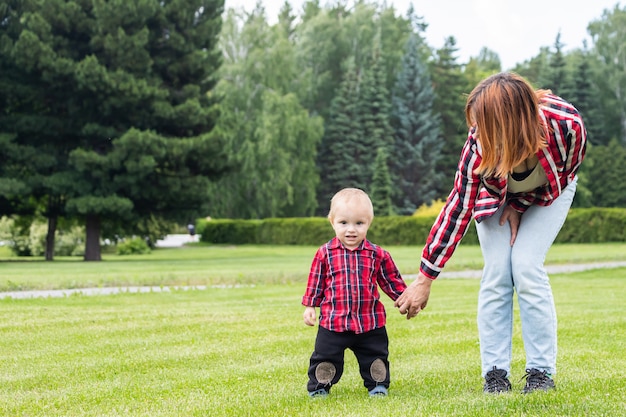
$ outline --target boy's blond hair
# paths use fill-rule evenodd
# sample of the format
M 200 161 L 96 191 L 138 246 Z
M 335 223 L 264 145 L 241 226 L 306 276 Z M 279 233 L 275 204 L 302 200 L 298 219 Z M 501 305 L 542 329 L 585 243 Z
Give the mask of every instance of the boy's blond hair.
M 373 205 L 368 195 L 362 190 L 355 188 L 344 188 L 336 193 L 331 200 L 330 209 L 328 215 L 328 219 L 332 222 L 334 218 L 335 214 L 336 206 L 340 203 L 347 203 L 354 201 L 360 204 L 366 205 L 369 210 L 371 214 L 369 220 L 373 220 L 374 214 Z

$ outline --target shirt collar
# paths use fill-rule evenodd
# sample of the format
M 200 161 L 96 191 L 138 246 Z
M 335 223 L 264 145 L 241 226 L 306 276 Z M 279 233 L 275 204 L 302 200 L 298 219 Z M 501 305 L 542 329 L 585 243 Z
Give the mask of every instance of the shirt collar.
M 373 251 L 374 249 L 373 245 L 366 239 L 364 239 L 358 247 L 353 250 L 366 250 Z M 345 248 L 339 239 L 335 236 L 329 243 L 329 248 L 332 249 Z

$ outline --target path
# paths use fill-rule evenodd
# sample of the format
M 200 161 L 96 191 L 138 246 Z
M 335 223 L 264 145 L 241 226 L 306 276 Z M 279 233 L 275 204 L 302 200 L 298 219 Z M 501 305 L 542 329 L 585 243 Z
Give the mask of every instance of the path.
M 123 293 L 143 293 L 200 290 L 205 290 L 210 287 L 203 286 L 130 286 L 128 287 L 107 287 L 68 289 L 0 292 L 0 299 L 10 298 L 15 299 L 50 298 L 65 297 L 75 295 L 85 296 L 100 295 L 109 295 Z M 580 264 L 547 265 L 546 268 L 549 274 L 554 274 L 574 272 L 597 269 L 626 267 L 626 261 L 615 261 L 613 262 L 590 263 Z M 459 271 L 441 272 L 439 279 L 460 278 L 476 279 L 481 277 L 481 270 L 467 270 L 465 271 Z M 405 275 L 405 279 L 414 279 L 417 275 Z M 225 286 L 211 286 L 211 288 L 223 287 Z M 228 287 L 240 287 L 236 285 Z

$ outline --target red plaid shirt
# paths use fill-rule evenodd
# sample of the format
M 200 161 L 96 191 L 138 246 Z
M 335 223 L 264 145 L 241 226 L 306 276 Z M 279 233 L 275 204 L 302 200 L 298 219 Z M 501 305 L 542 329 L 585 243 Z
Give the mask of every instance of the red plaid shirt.
M 332 331 L 339 332 L 351 331 L 357 333 L 363 333 L 384 326 L 386 322 L 385 308 L 379 299 L 378 285 L 394 302 L 407 287 L 388 252 L 366 240 L 355 250 L 346 249 L 336 237 L 319 248 L 313 260 L 305 293 L 301 301 L 304 306 L 320 307 L 320 326 Z
M 586 133 L 581 116 L 573 106 L 557 96 L 550 95 L 544 98 L 540 106 L 540 115 L 547 129 L 547 147 L 537 153 L 539 161 L 547 176 L 548 183 L 532 191 L 514 194 L 507 193 L 507 178 L 484 178 L 474 173 L 481 161 L 481 147 L 475 136 L 475 129 L 470 129 L 467 140 L 462 150 L 453 188 L 444 206 L 431 230 L 422 254 L 420 270 L 427 277 L 435 279 L 451 256 L 465 233 L 472 218 L 478 222 L 492 215 L 505 203 L 522 213 L 532 205 L 549 206 L 573 180 L 585 154 L 586 146 Z

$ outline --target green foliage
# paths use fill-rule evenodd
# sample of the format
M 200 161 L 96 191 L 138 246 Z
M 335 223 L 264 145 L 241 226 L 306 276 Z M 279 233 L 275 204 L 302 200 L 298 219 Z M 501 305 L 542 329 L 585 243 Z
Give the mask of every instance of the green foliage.
M 298 245 L 318 245 L 331 239 L 335 235 L 327 218 L 284 218 L 282 219 L 268 219 L 264 220 L 259 223 L 257 243 Z
M 119 242 L 116 249 L 117 255 L 133 255 L 148 254 L 152 251 L 149 246 L 143 238 L 136 237 Z
M 45 252 L 46 236 L 48 230 L 46 222 L 41 218 L 19 217 L 15 216 L 9 217 L 3 215 L 0 219 L 0 241 L 6 242 L 16 256 L 32 256 L 36 257 L 43 256 Z M 83 255 L 84 245 L 84 228 L 78 226 L 70 223 L 64 222 L 63 227 L 55 231 L 55 241 L 54 254 L 60 256 L 78 256 Z
M 0 119 L 0 132 L 14 132 L 17 152 L 12 151 L 6 169 L 0 170 L 0 176 L 9 179 L 24 177 L 28 197 L 46 206 L 41 212 L 53 219 L 63 215 L 92 220 L 86 222 L 87 259 L 99 259 L 99 223 L 117 222 L 116 227 L 130 233 L 136 232 L 137 219 L 151 215 L 182 221 L 201 214 L 208 203 L 208 183 L 225 168 L 219 137 L 210 134 L 218 116 L 217 100 L 209 94 L 216 83 L 215 72 L 221 63 L 221 55 L 216 47 L 221 24 L 222 3 L 211 0 L 183 0 L 171 2 L 144 0 L 139 2 L 58 0 L 35 1 L 13 3 L 9 20 L 1 25 L 0 71 L 3 75 L 0 85 L 6 85 L 13 76 L 15 88 L 9 89 Z M 41 155 L 20 163 L 21 155 Z M 21 173 L 12 168 L 21 165 Z
M 202 242 L 217 244 L 221 244 L 225 243 L 232 244 L 245 244 L 256 243 L 259 227 L 261 222 L 257 220 L 227 220 L 212 220 L 208 221 L 202 220 L 198 221 L 197 226 L 197 232 L 201 237 Z
M 388 164 L 388 154 L 384 147 L 380 147 L 378 150 L 375 162 L 372 182 L 371 187 L 371 197 L 374 209 L 374 213 L 378 216 L 390 216 L 394 214 L 392 202 L 392 197 L 393 189 Z
M 583 208 L 571 210 L 563 227 L 557 237 L 556 242 L 563 243 L 626 242 L 626 209 L 622 208 Z
M 217 92 L 223 99 L 217 129 L 225 139 L 224 150 L 234 169 L 214 184 L 209 186 L 211 197 L 211 217 L 256 218 L 312 215 L 317 205 L 315 192 L 319 178 L 315 163 L 318 145 L 323 133 L 323 120 L 311 114 L 301 105 L 295 80 L 297 75 L 294 46 L 283 26 L 269 27 L 260 9 L 249 16 L 243 16 L 231 11 L 226 14 L 221 42 L 225 57 Z
M 601 101 L 606 105 L 615 106 L 606 110 L 615 115 L 621 126 L 621 131 L 615 136 L 623 146 L 626 145 L 626 99 L 626 79 L 624 69 L 626 65 L 626 55 L 623 50 L 626 39 L 626 6 L 621 6 L 618 2 L 612 10 L 605 10 L 601 19 L 589 23 L 588 31 L 595 41 L 595 53 L 602 65 L 598 65 L 599 76 L 597 80 L 600 87 L 606 94 Z
M 324 242 L 332 237 L 332 231 L 326 218 L 271 218 L 262 220 L 221 220 L 199 221 L 198 231 L 203 242 L 212 243 L 247 244 L 273 244 L 306 245 Z M 626 209 L 619 208 L 605 209 L 601 208 L 585 209 L 572 209 L 557 239 L 558 243 L 581 243 L 626 242 Z M 438 213 L 436 207 L 444 203 L 440 202 L 437 206 L 433 205 L 431 210 L 424 206 L 415 216 L 376 216 L 368 233 L 368 238 L 381 245 L 423 245 L 429 234 Z M 473 221 L 462 241 L 463 245 L 474 245 L 479 243 Z
M 441 149 L 441 158 L 437 169 L 443 176 L 437 189 L 437 198 L 445 198 L 449 193 L 452 187 L 460 152 L 467 137 L 467 127 L 464 116 L 465 98 L 469 91 L 456 55 L 458 49 L 454 37 L 448 37 L 445 41 L 443 47 L 436 51 L 436 58 L 432 64 L 431 73 L 435 91 L 434 112 L 439 115 L 441 122 L 442 139 L 444 143 Z
M 588 150 L 586 159 L 581 167 L 588 189 L 591 190 L 593 197 L 593 205 L 601 207 L 619 207 L 626 208 L 626 183 L 623 178 L 624 168 L 626 165 L 626 148 L 617 142 L 617 140 L 613 140 L 606 146 L 597 145 L 591 146 Z
M 410 37 L 405 46 L 401 69 L 398 73 L 392 96 L 391 123 L 394 129 L 394 139 L 390 159 L 394 188 L 392 196 L 396 213 L 402 215 L 411 214 L 417 207 L 434 199 L 437 194 L 437 190 L 443 178 L 439 165 L 444 144 L 441 138 L 441 122 L 438 114 L 433 111 L 435 97 L 430 74 L 422 56 L 423 42 L 416 33 Z

